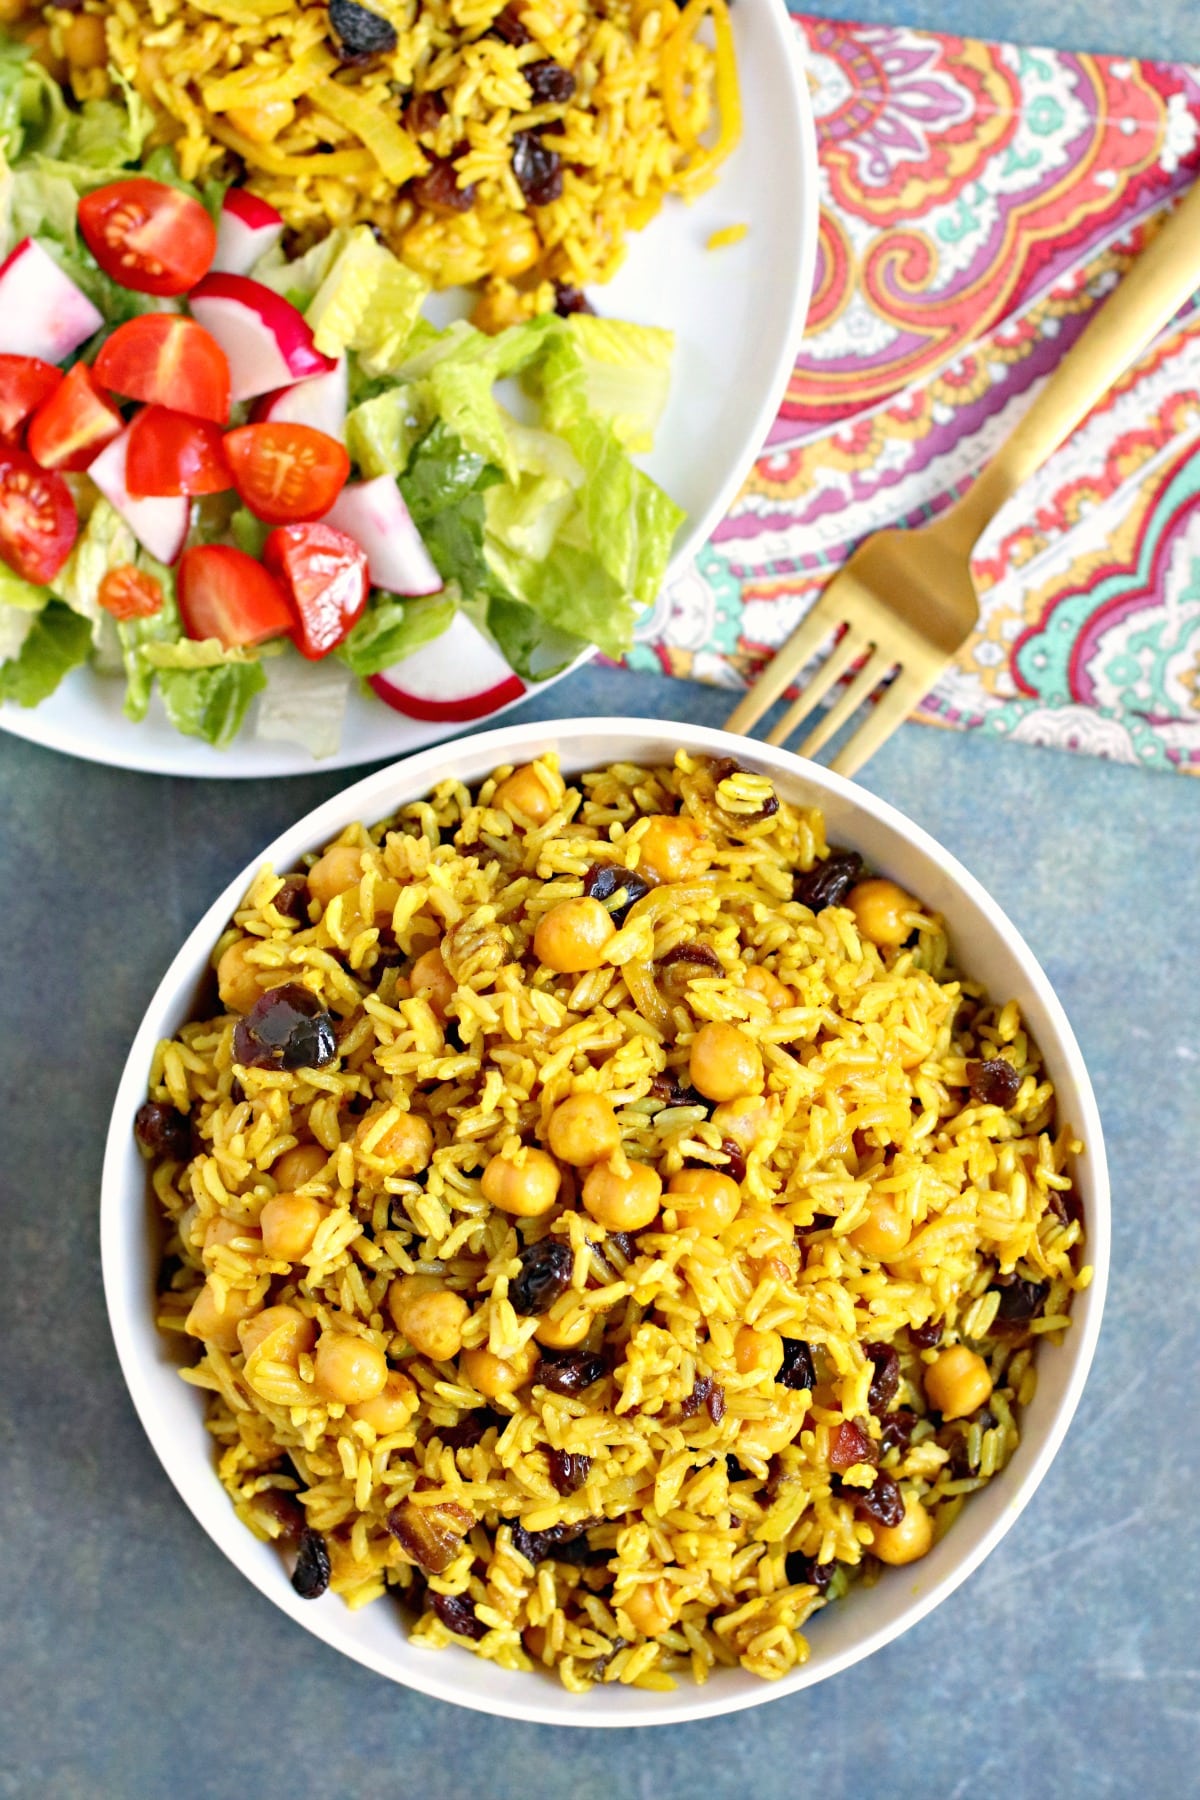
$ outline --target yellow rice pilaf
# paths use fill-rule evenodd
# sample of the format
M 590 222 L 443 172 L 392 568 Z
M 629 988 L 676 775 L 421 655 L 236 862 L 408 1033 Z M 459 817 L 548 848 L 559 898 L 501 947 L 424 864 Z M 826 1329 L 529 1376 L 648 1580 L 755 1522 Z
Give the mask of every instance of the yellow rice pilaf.
M 646 226 L 669 194 L 691 198 L 710 185 L 741 132 L 732 30 L 721 0 L 463 0 L 372 0 L 372 12 L 394 30 L 394 47 L 347 65 L 326 5 L 282 0 L 84 0 L 84 9 L 45 5 L 46 54 L 82 99 L 106 92 L 112 70 L 131 83 L 160 116 L 155 141 L 174 143 L 184 177 L 197 181 L 244 172 L 246 184 L 278 209 L 303 242 L 322 236 L 333 226 L 365 222 L 438 287 L 484 283 L 476 322 L 493 330 L 554 305 L 557 287 L 579 288 L 609 279 L 622 260 L 627 232 Z M 520 144 L 554 154 L 560 171 L 547 188 L 521 179 Z
M 221 1479 L 249 1530 L 278 1542 L 302 1591 L 404 1603 L 413 1640 L 434 1649 L 456 1641 L 509 1668 L 549 1667 L 573 1691 L 603 1680 L 660 1689 L 732 1664 L 773 1679 L 807 1659 L 806 1620 L 857 1579 L 904 1580 L 881 1565 L 921 1556 L 1012 1454 L 1035 1381 L 1035 1346 L 1067 1328 L 1072 1295 L 1089 1281 L 1070 1171 L 1076 1145 L 1014 1002 L 992 1001 L 953 968 L 943 922 L 894 885 L 832 858 L 820 814 L 777 799 L 767 778 L 680 753 L 671 768 L 608 767 L 564 783 L 552 758 L 495 774 L 473 792 L 452 781 L 377 827 L 354 826 L 303 872 L 261 869 L 214 954 L 222 995 L 157 1050 L 141 1127 L 167 1228 L 159 1322 L 192 1351 L 183 1378 L 205 1390 Z M 263 996 L 291 983 L 326 1039 L 316 1067 L 260 1066 Z

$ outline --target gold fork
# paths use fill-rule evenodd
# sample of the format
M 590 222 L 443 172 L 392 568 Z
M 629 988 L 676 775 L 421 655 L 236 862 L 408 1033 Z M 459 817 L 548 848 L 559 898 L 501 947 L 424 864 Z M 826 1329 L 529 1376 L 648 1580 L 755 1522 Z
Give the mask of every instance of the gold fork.
M 1002 506 L 1064 440 L 1200 284 L 1200 184 L 1195 183 L 1041 389 L 1009 437 L 963 496 L 931 524 L 915 530 L 885 529 L 864 540 L 822 594 L 813 609 L 756 680 L 725 724 L 731 732 L 749 733 L 836 629 L 842 633 L 824 662 L 766 739 L 782 746 L 832 686 L 862 661 L 850 684 L 799 748 L 811 756 L 836 735 L 893 670 L 893 679 L 831 766 L 851 776 L 913 711 L 978 622 L 979 606 L 970 571 L 970 555 L 980 536 Z

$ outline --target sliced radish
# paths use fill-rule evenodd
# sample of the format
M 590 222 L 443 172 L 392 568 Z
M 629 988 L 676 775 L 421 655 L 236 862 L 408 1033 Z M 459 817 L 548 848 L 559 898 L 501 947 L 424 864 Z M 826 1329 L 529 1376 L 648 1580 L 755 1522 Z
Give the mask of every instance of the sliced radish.
M 50 255 L 30 238 L 20 241 L 0 267 L 0 352 L 37 357 L 49 363 L 60 363 L 103 325 L 103 317 L 79 287 L 61 270 Z
M 253 421 L 287 422 L 312 427 L 341 442 L 345 440 L 345 424 L 348 408 L 348 371 L 345 357 L 340 357 L 329 372 L 303 380 L 264 396 L 256 402 L 252 415 Z
M 231 188 L 226 193 L 222 202 L 217 231 L 217 246 L 210 272 L 247 275 L 260 258 L 280 242 L 285 226 L 280 214 L 261 198 L 242 189 Z
M 222 347 L 230 366 L 232 400 L 249 399 L 303 379 L 332 371 L 335 362 L 316 349 L 311 331 L 300 312 L 273 290 L 240 274 L 207 275 L 192 291 L 188 303 L 194 317 Z
M 463 722 L 483 717 L 522 698 L 526 687 L 493 646 L 461 611 L 442 635 L 382 673 L 369 677 L 369 685 L 388 705 L 410 717 L 435 722 Z
M 419 596 L 440 592 L 444 585 L 407 508 L 394 476 L 382 475 L 366 482 L 347 484 L 323 520 L 353 538 L 367 553 L 369 575 L 372 585 L 402 596 Z
M 189 503 L 186 497 L 132 498 L 126 485 L 126 461 L 130 427 L 106 447 L 88 468 L 88 475 L 123 519 L 149 554 L 165 565 L 172 565 L 182 552 L 189 524 Z

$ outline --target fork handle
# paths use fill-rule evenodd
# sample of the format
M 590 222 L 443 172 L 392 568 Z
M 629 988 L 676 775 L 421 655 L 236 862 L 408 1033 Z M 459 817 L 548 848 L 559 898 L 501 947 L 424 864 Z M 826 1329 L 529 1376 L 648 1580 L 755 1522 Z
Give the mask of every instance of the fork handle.
M 1066 438 L 1200 285 L 1200 179 L 1197 180 L 1084 330 L 1006 440 L 961 499 L 937 523 L 935 530 L 967 555 L 996 513 Z

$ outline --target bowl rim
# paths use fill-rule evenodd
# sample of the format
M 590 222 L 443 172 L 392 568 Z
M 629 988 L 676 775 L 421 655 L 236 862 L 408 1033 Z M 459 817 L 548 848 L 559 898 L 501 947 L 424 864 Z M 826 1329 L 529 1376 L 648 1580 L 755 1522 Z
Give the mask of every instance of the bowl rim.
M 801 1691 L 854 1665 L 913 1627 L 959 1587 L 997 1546 L 1032 1498 L 1060 1447 L 1086 1384 L 1100 1329 L 1110 1261 L 1110 1191 L 1100 1115 L 1084 1060 L 1062 1004 L 1025 939 L 975 877 L 924 829 L 859 785 L 786 750 L 703 725 L 628 716 L 553 720 L 501 727 L 430 747 L 362 778 L 310 810 L 259 852 L 221 891 L 187 935 L 155 989 L 129 1051 L 116 1092 L 103 1161 L 100 1206 L 101 1263 L 110 1327 L 130 1398 L 159 1461 L 192 1515 L 243 1576 L 319 1640 L 401 1686 L 484 1714 L 534 1723 L 601 1729 L 684 1723 L 738 1712 Z M 593 1695 L 576 1711 L 565 1691 L 531 1680 L 529 1699 L 510 1700 L 462 1689 L 455 1680 L 463 1665 L 453 1656 L 428 1654 L 428 1667 L 402 1671 L 341 1629 L 354 1616 L 325 1614 L 253 1566 L 242 1552 L 256 1542 L 229 1506 L 230 1533 L 223 1539 L 203 1513 L 188 1455 L 177 1451 L 171 1421 L 159 1415 L 136 1352 L 133 1310 L 148 1304 L 123 1251 L 122 1220 L 131 1200 L 125 1178 L 134 1112 L 145 1096 L 146 1077 L 160 1032 L 156 1015 L 186 997 L 257 869 L 266 861 L 283 868 L 357 819 L 375 820 L 428 790 L 426 770 L 455 752 L 493 767 L 554 751 L 572 768 L 590 767 L 588 743 L 612 736 L 660 741 L 678 732 L 688 753 L 741 757 L 805 783 L 818 805 L 834 799 L 896 834 L 915 850 L 935 860 L 950 883 L 979 910 L 1004 941 L 1049 1022 L 1055 1043 L 1078 1091 L 1080 1117 L 1071 1121 L 1086 1146 L 1092 1192 L 1088 1218 L 1088 1259 L 1094 1275 L 1068 1341 L 1073 1360 L 1058 1406 L 1006 1504 L 975 1544 L 895 1614 L 820 1661 L 802 1665 L 780 1680 L 722 1697 L 716 1683 L 660 1697 L 638 1692 L 636 1709 L 596 1708 Z M 628 1689 L 601 1690 L 620 1699 Z

